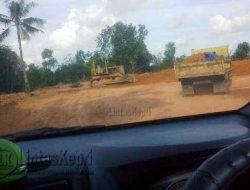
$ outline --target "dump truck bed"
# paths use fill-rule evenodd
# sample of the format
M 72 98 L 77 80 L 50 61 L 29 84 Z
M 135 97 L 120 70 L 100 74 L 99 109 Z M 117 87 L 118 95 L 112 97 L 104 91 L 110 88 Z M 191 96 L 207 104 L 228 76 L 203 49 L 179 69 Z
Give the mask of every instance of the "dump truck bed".
M 231 72 L 231 63 L 230 61 L 218 60 L 217 61 L 201 62 L 191 63 L 187 64 L 181 63 L 176 63 L 175 66 L 175 72 L 177 79 L 181 80 L 187 78 L 204 77 L 209 76 L 224 75 Z
M 212 85 L 212 89 L 213 93 L 225 93 L 229 92 L 231 85 L 232 81 L 231 76 L 231 64 L 230 60 L 216 60 L 214 61 L 189 63 L 187 64 L 183 63 L 179 63 L 175 64 L 175 71 L 176 77 L 181 83 L 183 95 L 192 95 L 196 93 L 200 86 L 201 87 L 207 87 Z

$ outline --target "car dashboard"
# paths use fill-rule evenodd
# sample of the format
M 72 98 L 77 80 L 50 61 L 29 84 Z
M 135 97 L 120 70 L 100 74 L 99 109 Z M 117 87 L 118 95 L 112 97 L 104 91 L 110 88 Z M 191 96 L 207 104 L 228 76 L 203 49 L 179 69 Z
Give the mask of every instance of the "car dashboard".
M 205 160 L 219 150 L 237 141 L 250 137 L 250 118 L 249 116 L 250 104 L 240 110 L 211 114 L 146 122 L 108 127 L 100 127 L 93 130 L 83 130 L 74 134 L 50 135 L 39 138 L 28 138 L 24 139 L 20 138 L 15 139 L 16 143 L 20 146 L 28 161 L 28 174 L 26 178 L 20 181 L 12 188 L 41 190 L 46 189 L 60 189 L 105 190 L 142 189 L 170 189 L 168 190 L 180 189 L 181 187 L 196 168 Z

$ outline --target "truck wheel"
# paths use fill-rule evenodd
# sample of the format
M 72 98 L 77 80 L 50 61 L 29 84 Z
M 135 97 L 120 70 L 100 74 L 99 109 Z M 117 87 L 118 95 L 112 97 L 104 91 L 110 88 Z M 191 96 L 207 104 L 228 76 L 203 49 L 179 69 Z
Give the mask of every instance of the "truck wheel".
M 215 81 L 213 85 L 213 93 L 225 93 L 229 92 L 230 87 L 230 83 L 225 81 Z
M 93 88 L 97 88 L 100 87 L 100 81 L 98 80 L 93 80 L 90 82 L 90 86 Z
M 182 87 L 182 91 L 183 95 L 186 95 L 184 96 L 189 95 L 194 95 L 194 87 L 192 83 L 187 83 L 182 81 L 181 83 Z

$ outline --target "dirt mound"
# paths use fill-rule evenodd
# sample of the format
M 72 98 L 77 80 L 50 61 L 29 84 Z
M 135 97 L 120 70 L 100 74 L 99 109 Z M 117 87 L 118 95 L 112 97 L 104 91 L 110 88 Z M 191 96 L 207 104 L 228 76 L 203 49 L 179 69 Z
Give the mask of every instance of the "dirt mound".
M 0 94 L 0 107 L 12 106 L 13 105 L 18 104 L 16 103 L 23 101 L 26 97 L 27 99 L 27 95 L 24 93 L 15 93 L 11 94 Z
M 232 61 L 232 70 L 233 76 L 248 75 L 250 75 L 250 59 L 246 60 L 238 61 Z
M 148 84 L 152 83 L 167 82 L 172 82 L 176 81 L 174 71 L 173 69 L 168 69 L 166 70 L 161 71 L 157 72 L 149 73 L 140 74 L 136 74 L 136 76 L 135 76 L 137 81 L 136 84 Z

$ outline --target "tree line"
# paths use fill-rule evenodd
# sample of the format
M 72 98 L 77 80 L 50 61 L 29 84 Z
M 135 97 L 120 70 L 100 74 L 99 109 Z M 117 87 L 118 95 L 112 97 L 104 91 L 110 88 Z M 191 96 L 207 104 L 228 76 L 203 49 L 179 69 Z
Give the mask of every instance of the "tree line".
M 0 35 L 0 92 L 7 92 L 30 91 L 38 88 L 55 85 L 59 83 L 73 83 L 82 80 L 88 80 L 91 76 L 91 64 L 94 60 L 98 66 L 106 60 L 110 66 L 117 65 L 123 65 L 127 73 L 135 72 L 139 73 L 157 71 L 173 67 L 175 60 L 181 62 L 185 59 L 185 55 L 176 58 L 176 48 L 175 43 L 170 42 L 165 45 L 165 49 L 163 55 L 153 55 L 148 49 L 145 40 L 149 32 L 144 25 L 135 26 L 131 24 L 126 24 L 122 22 L 118 22 L 111 26 L 104 28 L 97 37 L 97 46 L 95 51 L 91 52 L 86 52 L 83 50 L 79 50 L 73 55 L 68 55 L 59 63 L 54 56 L 53 50 L 46 48 L 41 52 L 42 63 L 30 64 L 26 67 L 22 52 L 22 40 L 26 40 L 30 39 L 32 34 L 42 32 L 41 27 L 44 25 L 45 21 L 39 18 L 27 16 L 30 11 L 36 4 L 32 2 L 27 3 L 23 0 L 16 1 L 7 1 L 6 7 L 9 9 L 10 15 L 7 16 L 0 13 L 0 24 L 2 23 L 4 27 L 3 31 Z M 11 27 L 16 27 L 19 50 L 19 56 L 8 47 L 3 45 L 3 41 L 9 35 Z M 244 42 L 239 44 L 231 59 L 244 59 L 249 57 L 250 48 L 248 42 Z

